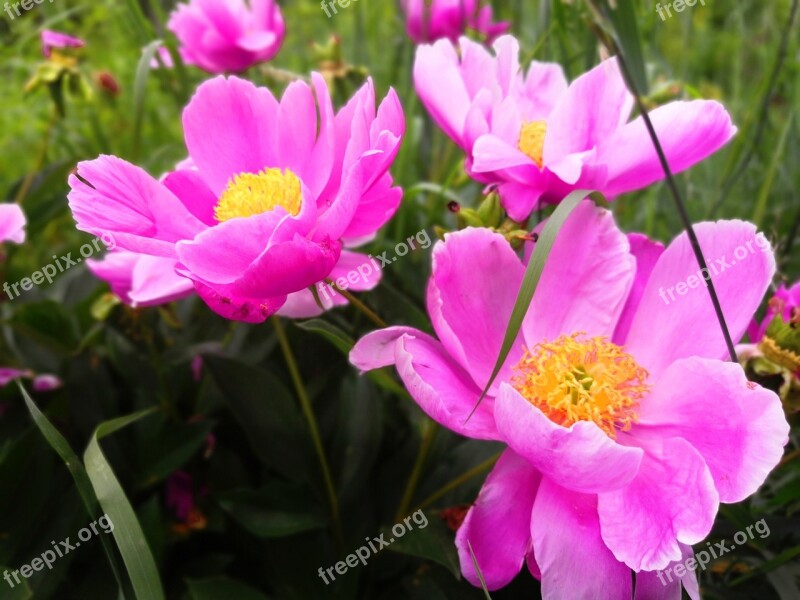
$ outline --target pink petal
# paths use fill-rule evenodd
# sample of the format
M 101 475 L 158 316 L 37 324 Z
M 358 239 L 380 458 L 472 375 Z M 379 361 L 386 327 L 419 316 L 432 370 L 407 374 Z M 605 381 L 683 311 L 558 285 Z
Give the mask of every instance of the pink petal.
M 141 169 L 116 157 L 103 155 L 94 160 L 78 163 L 78 175 L 70 175 L 69 180 L 71 190 L 68 196 L 70 207 L 79 229 L 97 235 L 112 234 L 119 249 L 162 256 L 175 257 L 175 242 L 192 238 L 207 227 L 190 213 L 172 192 Z
M 354 291 L 368 291 L 377 286 L 381 279 L 382 273 L 375 260 L 361 254 L 346 251 L 342 251 L 339 260 L 328 278 L 335 282 L 340 279 L 344 281 L 343 288 Z M 302 290 L 289 295 L 286 302 L 279 311 L 280 315 L 292 318 L 309 318 L 319 315 L 335 306 L 348 305 L 348 300 L 325 282 L 319 282 L 316 287 L 318 297 L 325 310 L 320 307 L 310 290 Z
M 177 170 L 166 175 L 163 180 L 163 184 L 178 197 L 189 212 L 206 225 L 210 227 L 216 226 L 218 222 L 215 217 L 215 208 L 218 202 L 218 198 L 208 187 L 196 170 Z
M 611 336 L 624 306 L 635 275 L 635 259 L 631 256 L 626 236 L 617 228 L 612 214 L 587 200 L 576 208 L 562 228 L 548 258 L 523 327 L 526 342 L 529 348 L 544 340 L 552 341 L 561 335 L 583 332 L 590 336 Z
M 631 599 L 631 574 L 629 569 L 617 561 L 601 539 L 597 510 L 597 497 L 573 492 L 563 489 L 547 478 L 543 477 L 533 508 L 531 524 L 531 534 L 537 563 L 541 569 L 542 595 L 543 600 L 596 600 L 600 598 Z
M 465 151 L 469 151 L 464 142 L 464 125 L 470 105 L 470 97 L 458 66 L 458 59 L 452 46 L 449 41 L 441 40 L 433 45 L 418 47 L 414 65 L 414 81 L 416 90 L 423 104 L 437 125 L 443 129 L 447 135 Z
M 133 268 L 132 279 L 132 285 L 129 295 L 132 306 L 153 306 L 171 302 L 189 296 L 194 290 L 194 286 L 191 280 L 176 273 L 175 269 L 176 261 L 159 257 L 141 255 Z
M 682 596 L 681 590 L 684 586 L 691 600 L 700 600 L 696 574 L 694 570 L 688 569 L 682 577 L 678 577 L 672 570 L 676 566 L 681 563 L 685 565 L 685 561 L 695 555 L 691 547 L 681 544 L 682 556 L 680 561 L 674 561 L 665 569 L 661 571 L 642 571 L 636 574 L 636 579 L 634 600 L 681 600 Z
M 695 100 L 690 102 L 676 101 L 650 111 L 650 116 L 673 173 L 678 173 L 692 166 L 714 153 L 729 141 L 736 132 L 729 115 L 722 105 L 714 101 Z M 604 189 L 605 195 L 612 196 L 643 188 L 666 177 L 641 116 L 602 141 L 598 147 L 597 161 L 608 166 L 608 182 Z
M 481 586 L 472 557 L 473 553 L 489 590 L 496 590 L 510 583 L 520 571 L 524 560 L 531 547 L 530 523 L 534 500 L 541 477 L 527 462 L 507 449 L 502 455 L 487 478 L 476 501 L 470 509 L 456 536 L 456 541 L 462 572 L 466 579 L 475 586 Z
M 719 503 L 719 498 L 709 469 L 698 451 L 688 442 L 678 437 L 648 444 L 638 475 L 627 487 L 598 495 L 598 506 L 603 540 L 617 558 L 635 571 L 664 569 L 670 562 L 681 558 L 681 544 L 695 544 L 704 539 L 712 527 Z
M 719 359 L 727 357 L 726 347 L 713 306 L 686 234 L 681 234 L 669 246 L 659 259 L 649 279 L 626 341 L 627 349 L 654 376 L 680 358 L 695 356 Z M 706 222 L 694 226 L 713 281 L 734 343 L 739 341 L 762 299 L 775 271 L 775 259 L 763 234 L 758 234 L 754 225 L 740 221 L 721 221 L 716 223 Z M 739 252 L 739 260 L 733 254 Z
M 583 493 L 596 493 L 617 489 L 629 483 L 637 475 L 643 454 L 642 449 L 619 445 L 592 422 L 580 421 L 567 428 L 553 422 L 508 384 L 503 383 L 495 402 L 494 415 L 497 427 L 504 441 L 518 454 L 522 456 L 545 476 L 564 488 Z
M 0 204 L 0 242 L 9 241 L 19 244 L 24 243 L 26 235 L 25 228 L 27 222 L 24 213 L 19 205 L 10 203 Z
M 651 394 L 638 410 L 639 422 L 631 433 L 638 436 L 640 428 L 646 436 L 680 437 L 689 442 L 702 456 L 708 466 L 722 502 L 730 503 L 739 502 L 754 493 L 764 482 L 768 474 L 779 462 L 788 439 L 789 428 L 779 398 L 775 393 L 748 382 L 740 365 L 694 357 L 677 361 L 668 367 L 658 379 Z
M 616 327 L 613 342 L 621 345 L 627 337 L 633 318 L 637 311 L 647 283 L 656 264 L 664 250 L 664 246 L 659 242 L 653 241 L 642 234 L 632 233 L 627 235 L 630 245 L 630 250 L 636 261 L 636 272 L 634 283 Z
M 434 245 L 432 274 L 428 288 L 427 305 L 434 329 L 450 355 L 462 365 L 479 387 L 485 386 L 496 363 L 514 303 L 522 281 L 523 269 L 521 262 L 503 236 L 485 229 L 468 228 L 461 231 L 447 234 L 444 241 Z M 522 345 L 516 345 L 494 387 L 507 377 L 510 367 L 522 354 Z
M 232 320 L 250 323 L 261 323 L 278 311 L 286 300 L 286 296 L 281 296 L 265 298 L 256 298 L 243 296 L 237 293 L 228 286 L 211 287 L 200 281 L 195 281 L 195 288 L 198 294 L 209 307 L 222 317 Z
M 369 334 L 357 342 L 350 355 L 350 362 L 364 371 L 394 363 L 401 378 L 411 396 L 430 417 L 451 430 L 467 437 L 482 439 L 498 439 L 493 414 L 494 399 L 487 396 L 472 416 L 468 418 L 479 397 L 481 392 L 474 384 L 468 373 L 450 357 L 440 343 L 426 334 L 405 328 L 390 328 Z M 391 355 L 392 349 L 394 353 L 393 361 Z
M 258 88 L 250 82 L 234 77 L 226 78 L 218 77 L 202 83 L 183 113 L 183 124 L 186 143 L 190 155 L 212 192 L 218 196 L 222 193 L 233 176 L 242 173 L 257 173 L 266 167 L 278 164 L 276 151 L 278 103 L 267 88 Z
M 547 120 L 547 131 L 544 144 L 544 163 L 548 165 L 570 154 L 580 153 L 589 150 L 610 136 L 627 121 L 633 106 L 633 98 L 627 88 L 617 62 L 616 58 L 610 58 L 572 82 L 567 91 L 561 98 Z

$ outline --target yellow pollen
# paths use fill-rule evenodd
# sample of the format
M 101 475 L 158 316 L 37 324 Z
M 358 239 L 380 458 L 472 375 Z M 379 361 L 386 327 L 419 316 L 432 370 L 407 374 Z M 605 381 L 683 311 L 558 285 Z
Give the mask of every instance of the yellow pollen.
M 531 158 L 540 170 L 543 166 L 543 148 L 547 128 L 546 121 L 541 120 L 539 121 L 529 122 L 524 124 L 521 131 L 518 146 L 519 150 Z
M 532 404 L 538 408 L 553 422 L 568 427 L 579 421 L 592 421 L 614 440 L 617 430 L 626 431 L 637 421 L 636 407 L 651 387 L 646 383 L 649 374 L 622 348 L 603 337 L 584 338 L 582 332 L 569 336 L 561 336 L 553 342 L 544 342 L 536 345 L 532 351 L 526 348 L 523 357 L 514 368 L 515 373 L 511 380 L 512 386 Z
M 238 217 L 247 217 L 267 212 L 280 206 L 295 217 L 300 212 L 302 201 L 300 179 L 291 171 L 287 169 L 283 171 L 277 168 L 267 168 L 257 174 L 249 173 L 242 173 L 233 177 L 222 194 L 215 208 L 215 217 L 219 223 Z

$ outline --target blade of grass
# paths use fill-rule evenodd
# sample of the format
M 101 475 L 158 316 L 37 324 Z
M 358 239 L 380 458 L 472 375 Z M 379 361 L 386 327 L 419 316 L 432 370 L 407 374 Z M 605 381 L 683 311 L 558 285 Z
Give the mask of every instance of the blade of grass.
M 751 220 L 761 230 L 761 225 L 766 209 L 767 203 L 775 176 L 782 159 L 788 134 L 791 128 L 794 113 L 790 113 L 772 158 L 759 193 L 754 211 Z
M 732 362 L 737 362 L 737 357 L 734 345 L 719 300 L 716 289 L 707 266 L 706 261 L 676 182 L 667 159 L 636 83 L 631 74 L 630 66 L 622 49 L 616 32 L 605 23 L 597 22 L 597 32 L 600 40 L 612 54 L 616 54 L 622 74 L 625 79 L 646 127 L 665 175 L 667 186 L 674 200 L 681 221 L 701 271 L 705 273 L 704 279 Z M 596 18 L 600 18 L 595 0 L 588 0 L 589 6 L 593 8 Z
M 480 405 L 501 369 L 517 337 L 543 271 L 546 262 L 559 231 L 569 216 L 582 200 L 588 196 L 601 196 L 594 192 L 586 190 L 576 190 L 567 195 L 559 204 L 548 220 L 543 229 L 525 271 L 524 277 L 515 303 L 496 364 L 486 385 L 474 407 L 465 421 L 468 421 Z
M 481 584 L 481 586 L 487 600 L 492 600 L 487 588 L 485 581 L 479 566 L 472 547 L 468 539 L 467 541 L 473 563 L 477 574 Z
M 102 509 L 114 525 L 112 532 L 129 574 L 136 598 L 152 600 L 166 600 L 156 564 L 134 510 L 106 458 L 100 445 L 101 439 L 138 420 L 153 413 L 156 409 L 152 408 L 131 415 L 114 419 L 100 424 L 96 429 L 83 456 L 87 473 Z
M 133 92 L 134 106 L 134 118 L 133 141 L 132 158 L 134 162 L 139 158 L 141 143 L 142 124 L 144 112 L 144 108 L 146 85 L 150 72 L 150 65 L 158 49 L 162 44 L 162 40 L 155 40 L 147 45 L 144 49 L 137 66 Z
M 78 491 L 90 517 L 95 520 L 102 516 L 100 505 L 95 495 L 90 479 L 84 466 L 67 441 L 42 412 L 38 408 L 21 383 L 16 381 L 35 424 L 47 442 L 64 462 L 75 482 Z M 112 543 L 107 536 L 100 536 L 101 543 L 108 558 L 110 567 L 119 586 L 121 598 L 133 598 L 128 589 L 128 585 L 122 575 L 122 569 Z
M 775 61 L 769 77 L 763 88 L 764 90 L 758 114 L 758 120 L 752 142 L 745 156 L 739 161 L 721 186 L 721 191 L 708 214 L 708 218 L 713 218 L 739 179 L 746 170 L 761 144 L 762 137 L 766 129 L 770 106 L 776 93 L 780 73 L 786 61 L 789 51 L 790 35 L 795 23 L 800 5 L 800 0 L 793 0 L 789 16 L 782 34 L 776 53 Z

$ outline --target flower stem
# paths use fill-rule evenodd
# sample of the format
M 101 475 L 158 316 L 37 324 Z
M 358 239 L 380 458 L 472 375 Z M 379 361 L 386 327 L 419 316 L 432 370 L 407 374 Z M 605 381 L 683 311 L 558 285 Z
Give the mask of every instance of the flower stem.
M 272 319 L 278 339 L 300 402 L 302 411 L 308 424 L 316 453 L 318 457 L 330 508 L 334 535 L 339 546 L 343 548 L 343 536 L 339 513 L 338 500 L 316 420 L 309 397 L 302 381 L 296 360 L 279 317 L 275 316 Z
M 41 148 L 34 167 L 25 176 L 16 195 L 14 202 L 19 205 L 21 205 L 29 193 L 36 175 L 41 169 L 44 164 L 49 146 L 52 133 L 58 118 L 57 111 L 54 109 L 48 122 L 43 139 Z
M 418 485 L 422 470 L 429 453 L 432 442 L 440 428 L 439 424 L 430 420 L 426 420 L 426 428 L 423 434 L 418 454 L 413 467 L 402 498 L 395 517 L 395 522 L 399 522 L 406 516 L 414 494 Z
M 419 504 L 419 508 L 424 508 L 429 506 L 447 493 L 458 487 L 475 476 L 492 468 L 503 452 L 499 452 L 485 461 L 477 465 L 449 482 L 432 494 L 421 503 Z
M 353 306 L 359 310 L 371 321 L 380 328 L 385 328 L 389 325 L 384 321 L 364 303 L 352 294 L 336 285 L 336 283 L 329 279 L 326 279 L 325 282 L 350 302 Z

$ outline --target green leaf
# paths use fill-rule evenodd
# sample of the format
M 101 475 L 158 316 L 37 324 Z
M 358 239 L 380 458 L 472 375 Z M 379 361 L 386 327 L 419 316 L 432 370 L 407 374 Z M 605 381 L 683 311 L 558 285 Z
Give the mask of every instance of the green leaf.
M 250 586 L 240 581 L 224 577 L 213 577 L 204 579 L 186 580 L 190 600 L 217 600 L 224 599 L 247 600 L 268 600 L 268 597 Z
M 470 418 L 488 391 L 501 369 L 517 337 L 550 253 L 559 232 L 569 216 L 582 200 L 588 196 L 596 198 L 600 195 L 595 192 L 584 190 L 576 190 L 567 195 L 559 204 L 546 223 L 540 235 L 525 271 L 524 277 L 515 303 L 497 361 L 490 377 L 478 401 L 470 414 Z
M 15 312 L 9 323 L 14 329 L 51 349 L 64 354 L 69 354 L 77 348 L 80 342 L 75 322 L 69 313 L 63 305 L 51 300 L 22 305 Z
M 20 583 L 16 583 L 16 581 L 12 576 L 11 580 L 13 587 L 6 581 L 0 581 L 0 600 L 28 600 L 33 598 L 33 593 L 30 588 L 26 579 L 19 575 Z M 10 573 L 16 570 L 6 566 L 0 565 L 0 572 L 5 573 L 6 571 Z
M 321 319 L 311 319 L 306 321 L 299 321 L 295 323 L 299 328 L 312 332 L 320 334 L 334 345 L 337 349 L 341 350 L 344 354 L 348 354 L 354 345 L 354 340 L 341 329 Z
M 281 381 L 267 371 L 241 363 L 231 359 L 208 354 L 203 356 L 204 362 L 221 391 L 230 409 L 242 429 L 254 452 L 263 463 L 271 466 L 288 478 L 296 480 L 300 476 L 310 480 L 313 451 L 305 424 L 296 402 Z
M 324 510 L 312 500 L 313 494 L 304 486 L 274 482 L 260 490 L 239 489 L 218 494 L 214 497 L 222 508 L 235 520 L 251 533 L 259 537 L 268 538 L 284 537 L 307 531 L 322 529 L 328 525 Z
M 458 557 L 454 540 L 454 535 L 441 519 L 436 516 L 428 518 L 428 524 L 424 527 L 417 526 L 415 522 L 411 521 L 413 529 L 404 533 L 403 537 L 397 539 L 387 548 L 392 551 L 433 561 L 447 568 L 457 579 L 461 579 L 461 574 Z M 386 540 L 395 538 L 390 527 L 384 530 Z M 412 514 L 423 514 L 421 509 Z
M 614 8 L 609 7 L 612 3 L 607 1 L 603 2 L 606 15 L 613 25 L 619 47 L 624 56 L 629 68 L 630 74 L 640 95 L 648 95 L 648 83 L 646 75 L 645 63 L 642 51 L 638 23 L 633 0 L 616 0 Z
M 90 517 L 96 520 L 102 516 L 101 508 L 92 485 L 90 478 L 84 466 L 67 441 L 38 408 L 22 385 L 18 380 L 18 385 L 27 407 L 33 418 L 35 424 L 48 443 L 57 453 L 66 465 L 75 482 L 79 493 Z M 108 558 L 111 569 L 120 587 L 122 598 L 126 597 L 124 590 L 128 587 L 121 574 L 122 570 L 113 546 L 107 536 L 100 536 L 101 542 Z
M 127 569 L 137 598 L 152 600 L 165 600 L 164 593 L 156 564 L 135 513 L 112 469 L 108 463 L 99 442 L 103 438 L 136 421 L 153 413 L 154 409 L 148 409 L 128 416 L 122 417 L 101 423 L 96 429 L 84 454 L 87 473 L 102 509 L 114 525 L 112 532 Z
M 144 113 L 145 95 L 147 81 L 150 73 L 150 64 L 158 49 L 163 44 L 162 40 L 155 40 L 147 45 L 144 49 L 137 66 L 133 92 L 134 106 L 133 147 L 132 153 L 134 161 L 138 158 L 140 149 L 143 117 Z
M 163 479 L 181 467 L 202 448 L 215 424 L 213 420 L 205 420 L 184 424 L 177 424 L 169 420 L 163 415 L 159 415 L 162 421 L 157 424 L 150 424 L 138 445 L 142 450 L 142 459 L 143 469 L 139 477 L 141 486 L 147 486 Z

